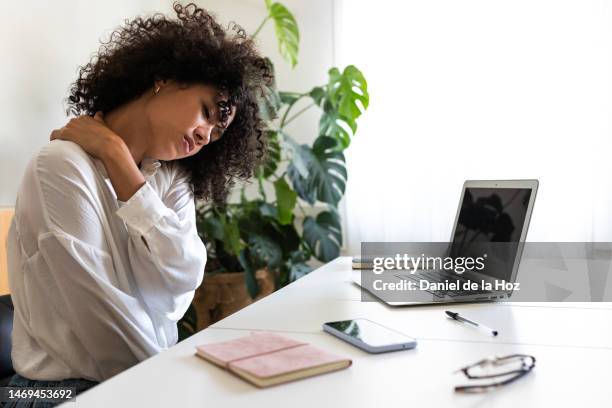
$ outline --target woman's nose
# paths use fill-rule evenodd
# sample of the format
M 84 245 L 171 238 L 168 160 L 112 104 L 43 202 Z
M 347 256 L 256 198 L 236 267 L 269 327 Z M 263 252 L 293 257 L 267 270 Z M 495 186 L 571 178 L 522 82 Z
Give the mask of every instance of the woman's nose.
M 211 138 L 212 128 L 212 126 L 201 126 L 194 132 L 195 136 L 195 142 L 199 145 L 205 146 L 206 145 L 210 142 Z

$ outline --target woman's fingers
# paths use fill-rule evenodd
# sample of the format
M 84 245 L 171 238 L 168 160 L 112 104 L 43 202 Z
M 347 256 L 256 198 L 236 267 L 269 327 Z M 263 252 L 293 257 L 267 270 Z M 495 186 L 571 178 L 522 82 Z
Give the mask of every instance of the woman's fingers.
M 61 133 L 61 129 L 54 129 L 51 133 L 50 137 L 50 141 L 54 140 L 59 138 Z
M 73 142 L 80 146 L 83 150 L 95 157 L 101 157 L 106 152 L 106 148 L 109 143 L 115 143 L 116 137 L 103 121 L 103 112 L 96 112 L 94 116 L 84 115 L 70 119 L 64 127 L 51 131 L 50 140 L 54 140 L 59 139 Z

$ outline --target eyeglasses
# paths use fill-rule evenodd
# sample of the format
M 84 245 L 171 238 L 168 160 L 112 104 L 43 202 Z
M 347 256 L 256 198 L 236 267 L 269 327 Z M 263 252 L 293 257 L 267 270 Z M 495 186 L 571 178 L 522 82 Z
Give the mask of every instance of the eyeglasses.
M 455 386 L 455 392 L 475 393 L 487 391 L 510 383 L 522 377 L 531 371 L 535 366 L 535 357 L 529 355 L 517 354 L 507 356 L 487 358 L 465 367 L 458 370 L 455 372 L 463 372 L 468 379 L 473 380 L 478 380 L 478 384 Z

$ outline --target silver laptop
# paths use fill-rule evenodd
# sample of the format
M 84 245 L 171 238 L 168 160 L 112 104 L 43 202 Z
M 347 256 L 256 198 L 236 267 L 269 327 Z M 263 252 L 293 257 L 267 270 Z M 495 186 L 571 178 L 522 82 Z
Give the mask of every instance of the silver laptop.
M 508 257 L 503 274 L 493 268 L 485 268 L 480 271 L 467 271 L 460 276 L 452 272 L 434 269 L 414 271 L 385 271 L 385 282 L 393 282 L 425 280 L 432 282 L 438 282 L 459 278 L 479 282 L 491 282 L 500 278 L 507 282 L 515 282 L 519 267 L 523 246 L 527 233 L 538 187 L 538 180 L 471 180 L 464 183 L 449 243 L 446 253 L 451 256 L 461 256 L 465 243 L 477 241 L 485 245 L 494 245 L 506 243 L 515 250 Z M 353 275 L 353 282 L 380 300 L 391 306 L 411 306 L 435 303 L 444 303 L 484 301 L 505 299 L 511 296 L 513 290 L 477 291 L 464 291 L 460 290 L 446 291 L 407 291 L 401 294 L 401 301 L 387 299 L 369 288 L 367 284 L 362 285 L 362 271 L 354 270 Z

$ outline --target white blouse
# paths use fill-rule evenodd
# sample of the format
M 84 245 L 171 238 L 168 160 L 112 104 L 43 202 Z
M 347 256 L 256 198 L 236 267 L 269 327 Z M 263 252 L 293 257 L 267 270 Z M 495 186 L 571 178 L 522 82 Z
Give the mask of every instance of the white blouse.
M 28 164 L 18 195 L 15 212 L 8 239 L 9 283 L 15 310 L 12 340 L 12 360 L 16 372 L 30 379 L 51 380 L 78 378 L 102 381 L 177 343 L 177 322 L 185 313 L 203 279 L 206 250 L 196 231 L 194 199 L 187 173 L 175 163 L 144 160 L 140 168 L 147 182 L 125 203 L 118 201 L 103 164 L 72 142 L 56 140 L 43 148 Z

